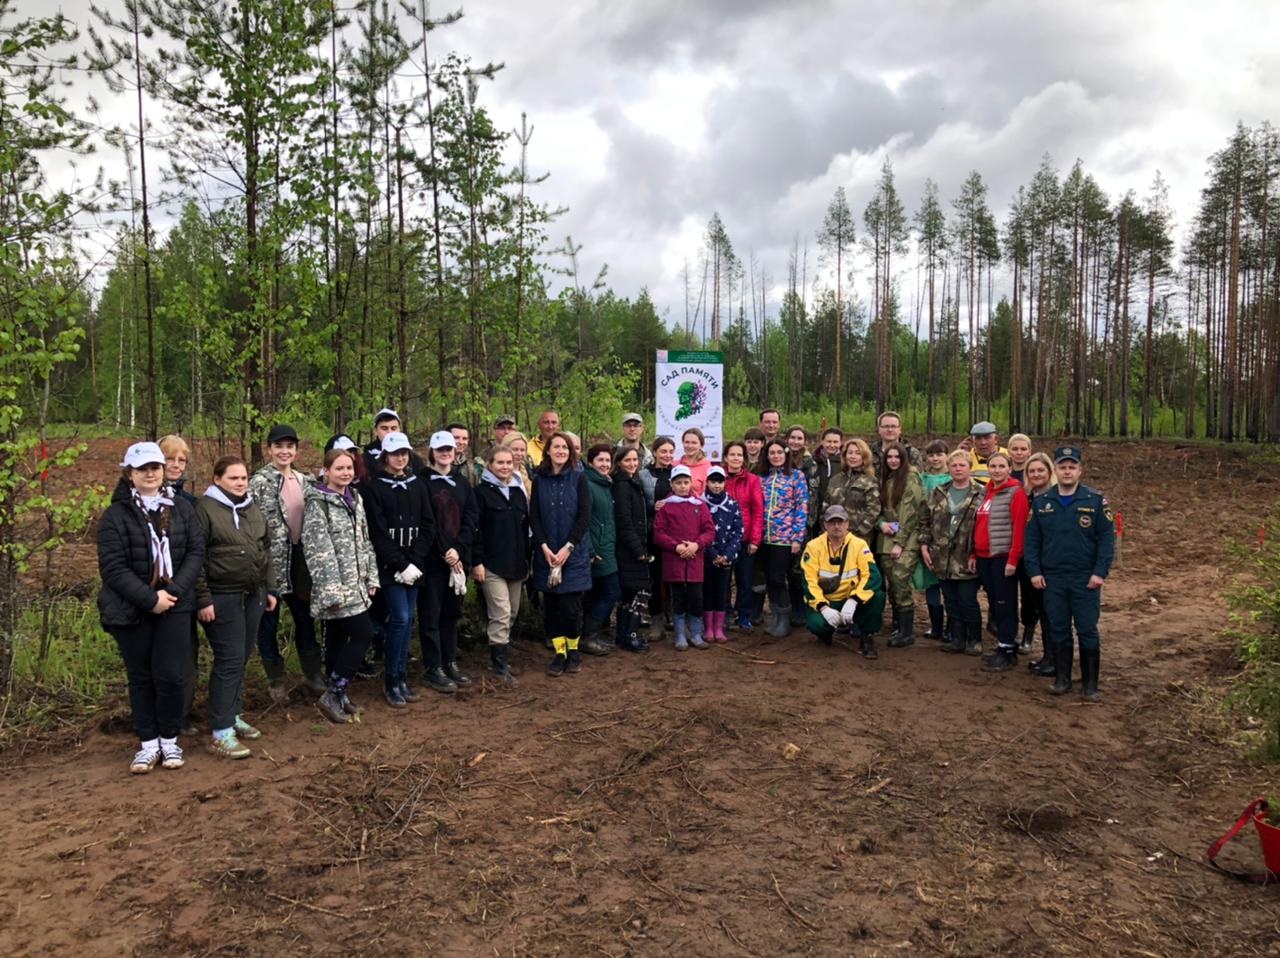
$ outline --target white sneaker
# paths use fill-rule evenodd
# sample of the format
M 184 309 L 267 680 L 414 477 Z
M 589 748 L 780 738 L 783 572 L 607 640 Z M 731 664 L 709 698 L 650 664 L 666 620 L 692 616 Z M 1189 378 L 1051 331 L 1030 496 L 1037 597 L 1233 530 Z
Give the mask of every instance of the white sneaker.
M 167 769 L 177 769 L 183 767 L 184 761 L 182 749 L 177 745 L 177 739 L 168 739 L 160 738 L 159 743 L 159 748 L 161 755 L 161 765 Z
M 233 727 L 237 737 L 246 740 L 256 740 L 262 736 L 262 732 L 245 721 L 238 715 L 236 714 Z
M 147 774 L 161 762 L 161 752 L 159 740 L 150 740 L 141 743 L 141 747 L 133 759 L 129 769 L 132 774 Z

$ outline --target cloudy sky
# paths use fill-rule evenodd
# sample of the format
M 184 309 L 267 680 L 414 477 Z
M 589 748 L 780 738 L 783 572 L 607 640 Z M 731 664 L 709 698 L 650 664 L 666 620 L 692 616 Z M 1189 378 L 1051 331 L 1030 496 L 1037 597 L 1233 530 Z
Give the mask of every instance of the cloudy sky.
M 434 35 L 436 45 L 507 66 L 481 94 L 500 127 L 515 128 L 523 111 L 535 128 L 530 156 L 532 168 L 552 174 L 541 188 L 542 201 L 570 209 L 551 232 L 582 244 L 582 272 L 591 276 L 607 262 L 609 284 L 619 295 L 633 296 L 644 286 L 673 322 L 684 316 L 683 266 L 695 263 L 703 229 L 717 210 L 740 257 L 753 255 L 780 284 L 794 237 L 812 240 L 835 189 L 843 185 L 859 221 L 885 157 L 892 159 L 904 205 L 913 212 L 926 176 L 937 180 L 947 206 L 970 169 L 983 174 L 998 221 L 1018 185 L 1028 181 L 1046 152 L 1063 172 L 1078 158 L 1113 197 L 1131 189 L 1144 196 L 1158 169 L 1168 182 L 1179 229 L 1192 217 L 1209 154 L 1221 148 L 1236 122 L 1280 121 L 1280 3 L 1165 0 L 935 0 L 784 0 L 471 0 L 461 22 Z M 83 23 L 88 0 L 64 0 L 61 9 Z

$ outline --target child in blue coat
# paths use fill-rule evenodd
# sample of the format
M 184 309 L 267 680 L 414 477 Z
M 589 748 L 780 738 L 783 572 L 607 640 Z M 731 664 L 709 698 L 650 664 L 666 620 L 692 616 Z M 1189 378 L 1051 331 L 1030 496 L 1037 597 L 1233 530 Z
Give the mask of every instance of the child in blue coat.
M 707 600 L 704 615 L 704 631 L 707 641 L 726 642 L 725 621 L 733 569 L 743 544 L 744 526 L 739 503 L 725 492 L 726 475 L 719 463 L 711 466 L 707 474 L 705 498 L 710 508 L 715 528 L 715 540 L 706 553 L 705 575 Z

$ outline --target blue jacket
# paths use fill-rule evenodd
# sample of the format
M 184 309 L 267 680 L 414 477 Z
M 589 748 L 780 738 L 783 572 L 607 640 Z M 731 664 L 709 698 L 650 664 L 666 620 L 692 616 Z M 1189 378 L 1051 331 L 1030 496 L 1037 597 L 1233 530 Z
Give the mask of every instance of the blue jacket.
M 534 475 L 530 512 L 530 523 L 533 539 L 533 587 L 539 591 L 566 594 L 586 592 L 591 588 L 591 565 L 592 547 L 589 531 L 592 503 L 585 473 L 579 470 L 566 470 L 554 475 L 547 466 L 539 466 Z M 573 543 L 575 548 L 563 568 L 561 584 L 552 590 L 548 588 L 549 565 L 541 549 L 544 543 L 554 554 L 567 543 Z
M 743 542 L 743 523 L 740 506 L 728 493 L 721 493 L 718 497 L 707 492 L 704 497 L 710 507 L 715 528 L 715 540 L 706 554 L 708 562 L 718 557 L 724 557 L 731 564 L 736 561 Z
M 1104 578 L 1108 575 L 1114 556 L 1115 539 L 1114 514 L 1103 494 L 1082 484 L 1078 486 L 1070 503 L 1064 506 L 1055 488 L 1033 498 L 1029 512 L 1024 540 L 1024 563 L 1028 576 L 1081 575 L 1097 575 Z

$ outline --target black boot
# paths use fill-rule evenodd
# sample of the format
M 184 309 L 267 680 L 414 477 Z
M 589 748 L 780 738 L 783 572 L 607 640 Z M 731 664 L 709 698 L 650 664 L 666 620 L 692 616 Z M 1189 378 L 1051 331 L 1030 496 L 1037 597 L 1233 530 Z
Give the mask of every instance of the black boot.
M 428 686 L 438 692 L 445 693 L 453 693 L 457 691 L 458 686 L 445 672 L 443 668 L 436 666 L 428 670 L 424 676 L 424 680 Z
M 868 659 L 874 659 L 878 658 L 878 654 L 875 643 L 874 637 L 864 634 L 859 637 L 859 654 Z
M 576 637 L 570 637 L 568 641 L 566 661 L 564 671 L 570 674 L 577 673 L 581 668 L 580 638 Z
M 328 686 L 325 680 L 321 654 L 318 648 L 312 649 L 300 649 L 298 653 L 299 661 L 303 672 L 305 685 L 312 691 L 318 693 L 323 693 Z
M 974 656 L 981 655 L 982 649 L 982 627 L 981 623 L 976 623 L 972 624 L 965 624 L 963 627 L 966 635 L 965 654 Z
M 405 708 L 407 703 L 401 691 L 398 679 L 398 677 L 387 674 L 384 679 L 384 696 L 389 706 L 396 709 Z
M 894 637 L 888 643 L 891 647 L 900 648 L 911 646 L 915 642 L 914 631 L 914 607 L 895 611 L 895 616 L 897 620 L 897 631 Z
M 929 606 L 928 608 L 930 623 L 930 628 L 924 637 L 939 641 L 944 641 L 946 637 L 943 630 L 944 608 L 940 606 Z
M 946 623 L 948 638 L 941 647 L 941 651 L 956 654 L 963 654 L 965 650 L 964 626 L 958 620 L 952 619 Z
M 421 697 L 408 683 L 406 674 L 401 673 L 398 679 L 398 685 L 399 691 L 403 699 L 408 703 L 415 703 L 421 700 Z
M 472 680 L 458 669 L 456 661 L 449 661 L 444 664 L 443 669 L 444 673 L 457 687 L 466 687 L 472 685 Z
M 269 694 L 273 704 L 287 704 L 289 697 L 288 691 L 285 681 L 285 667 L 283 661 L 268 662 L 264 660 L 263 664 L 269 683 Z M 328 690 L 328 684 L 321 679 L 321 691 Z
M 998 647 L 995 653 L 984 658 L 984 670 L 992 672 L 1002 672 L 1013 668 L 1016 664 L 1016 649 L 1013 645 L 1008 647 Z
M 494 676 L 497 681 L 508 688 L 517 688 L 519 683 L 510 670 L 507 661 L 509 645 L 490 645 L 491 663 Z
M 1024 625 L 1023 635 L 1019 651 L 1023 653 L 1030 653 L 1033 647 L 1034 629 L 1034 625 Z
M 1072 671 L 1074 647 L 1072 641 L 1068 640 L 1055 643 L 1053 650 L 1055 670 L 1055 680 L 1049 691 L 1052 695 L 1062 695 L 1071 691 L 1072 687 L 1071 675 Z
M 1101 698 L 1098 686 L 1100 659 L 1100 649 L 1086 650 L 1082 648 L 1080 653 L 1082 689 L 1081 693 L 1084 701 L 1094 703 L 1099 702 Z

